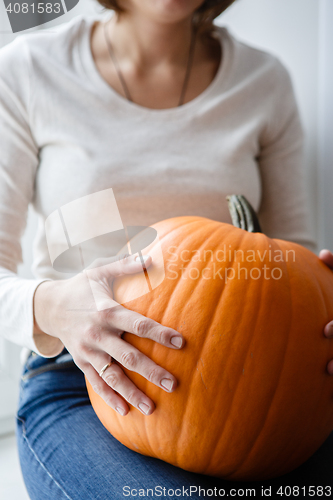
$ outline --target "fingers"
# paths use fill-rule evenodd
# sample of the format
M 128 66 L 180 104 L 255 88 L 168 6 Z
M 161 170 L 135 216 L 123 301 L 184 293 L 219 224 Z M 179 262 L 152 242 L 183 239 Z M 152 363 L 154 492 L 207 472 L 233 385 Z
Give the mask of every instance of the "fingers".
M 112 282 L 115 277 L 127 274 L 142 272 L 144 268 L 150 265 L 152 260 L 151 256 L 147 256 L 129 255 L 119 260 L 108 263 L 109 259 L 97 259 L 90 268 L 85 269 L 85 273 L 88 279 L 91 291 L 94 298 L 96 308 L 99 311 L 110 309 L 117 307 L 117 302 L 113 300 L 112 286 Z
M 333 321 L 332 321 L 327 324 L 326 325 L 324 329 L 324 335 L 328 338 L 333 338 Z M 327 372 L 331 375 L 333 375 L 333 360 L 331 360 L 327 365 Z
M 163 326 L 159 323 L 136 312 L 127 309 L 120 305 L 115 308 L 110 309 L 105 312 L 107 322 L 109 327 L 119 330 L 129 332 L 143 338 L 148 338 L 160 344 L 170 348 L 178 349 L 184 346 L 185 340 L 179 332 L 171 328 Z
M 111 273 L 113 277 L 123 276 L 122 275 L 135 273 L 143 271 L 143 267 L 147 267 L 152 263 L 152 258 L 150 255 L 138 256 L 132 255 L 128 256 L 109 265 L 107 270 Z
M 91 357 L 92 365 L 98 376 L 107 387 L 108 388 L 104 388 L 107 392 L 106 397 L 108 398 L 109 402 L 105 400 L 102 394 L 100 394 L 108 404 L 122 415 L 126 415 L 128 412 L 128 405 L 118 396 L 121 396 L 131 405 L 137 408 L 145 415 L 149 415 L 154 411 L 155 407 L 153 401 L 149 398 L 140 390 L 134 384 L 125 374 L 119 365 L 113 362 L 103 373 L 102 378 L 98 374 L 99 372 L 106 363 L 103 364 L 101 353 L 97 353 Z M 112 390 L 113 395 L 109 395 L 110 387 Z M 101 382 L 99 389 L 104 389 Z M 98 383 L 97 379 L 95 383 Z
M 157 364 L 130 344 L 119 337 L 115 337 L 105 336 L 101 342 L 100 347 L 104 351 L 110 353 L 110 356 L 112 351 L 112 357 L 128 370 L 133 371 L 141 375 L 149 381 L 167 392 L 171 392 L 177 387 L 177 381 L 175 377 L 166 370 Z
M 333 338 L 333 321 L 332 321 L 327 324 L 326 325 L 324 329 L 324 335 L 328 338 Z
M 331 375 L 333 375 L 333 360 L 331 360 L 327 365 L 327 372 Z
M 128 413 L 129 409 L 128 405 L 126 403 L 121 396 L 116 393 L 99 375 L 92 365 L 88 363 L 78 367 L 80 368 L 86 376 L 93 389 L 107 404 L 121 415 L 124 416 Z
M 326 249 L 322 249 L 319 254 L 319 258 L 331 269 L 333 270 L 333 256 L 332 252 Z
M 88 278 L 100 280 L 103 279 L 108 280 L 122 275 L 138 273 L 143 271 L 143 267 L 148 267 L 152 261 L 152 257 L 149 255 L 140 256 L 136 254 L 134 255 L 126 255 L 121 258 L 110 263 L 108 259 L 97 259 L 90 267 L 85 270 Z

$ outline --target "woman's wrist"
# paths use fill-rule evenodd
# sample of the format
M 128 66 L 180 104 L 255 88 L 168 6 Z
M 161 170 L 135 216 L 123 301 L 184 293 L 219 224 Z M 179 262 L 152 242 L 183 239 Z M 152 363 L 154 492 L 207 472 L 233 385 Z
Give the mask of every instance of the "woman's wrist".
M 48 333 L 47 322 L 47 315 L 50 311 L 49 294 L 50 296 L 50 286 L 52 290 L 53 282 L 51 281 L 44 281 L 39 284 L 36 289 L 34 294 L 33 303 L 34 332 L 34 335 L 43 334 Z
M 36 347 L 40 354 L 47 357 L 52 357 L 58 355 L 62 350 L 64 346 L 60 339 L 52 332 L 49 326 L 51 324 L 50 315 L 51 317 L 54 302 L 52 299 L 57 283 L 53 281 L 44 281 L 38 285 L 35 291 L 33 302 L 33 318 L 34 322 L 33 331 L 33 337 Z

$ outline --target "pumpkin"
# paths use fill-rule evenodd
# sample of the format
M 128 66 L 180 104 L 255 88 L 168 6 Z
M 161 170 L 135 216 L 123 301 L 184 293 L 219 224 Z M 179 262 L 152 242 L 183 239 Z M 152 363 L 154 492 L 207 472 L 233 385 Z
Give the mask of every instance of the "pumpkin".
M 280 476 L 294 469 L 307 460 L 321 445 L 333 430 L 333 380 L 326 372 L 327 363 L 333 356 L 333 343 L 323 336 L 323 327 L 333 316 L 333 273 L 310 251 L 295 243 L 269 238 L 260 232 L 260 227 L 253 210 L 244 197 L 234 195 L 229 198 L 230 213 L 235 226 L 200 217 L 185 216 L 166 220 L 151 226 L 157 230 L 164 260 L 165 278 L 158 287 L 141 296 L 142 273 L 116 278 L 113 288 L 115 299 L 127 308 L 134 310 L 182 333 L 186 341 L 184 349 L 172 350 L 153 341 L 125 333 L 123 338 L 173 374 L 179 382 L 174 393 L 166 393 L 136 373 L 125 370 L 129 378 L 156 403 L 153 415 L 145 416 L 133 406 L 126 417 L 119 416 L 86 382 L 92 406 L 103 425 L 124 445 L 142 454 L 158 458 L 189 471 L 221 477 L 230 480 L 262 480 Z M 151 279 L 158 270 L 154 260 L 158 254 L 157 244 L 152 244 L 144 253 L 149 253 L 154 257 L 148 273 Z M 136 291 L 138 298 L 129 300 Z

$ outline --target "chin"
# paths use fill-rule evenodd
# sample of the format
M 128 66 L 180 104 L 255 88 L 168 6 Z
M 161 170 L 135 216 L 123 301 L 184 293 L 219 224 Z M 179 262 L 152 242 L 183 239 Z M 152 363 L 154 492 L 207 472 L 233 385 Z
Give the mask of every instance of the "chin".
M 189 17 L 190 15 L 204 3 L 203 0 L 136 0 L 135 3 L 139 3 L 140 8 L 144 7 L 144 10 L 151 15 L 157 20 L 167 23 L 174 22 L 178 22 Z

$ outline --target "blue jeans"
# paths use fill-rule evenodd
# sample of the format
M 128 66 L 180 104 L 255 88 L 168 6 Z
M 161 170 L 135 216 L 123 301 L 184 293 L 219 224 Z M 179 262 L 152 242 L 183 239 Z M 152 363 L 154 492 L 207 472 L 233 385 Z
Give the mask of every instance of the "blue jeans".
M 157 459 L 141 455 L 128 449 L 111 436 L 96 416 L 89 400 L 83 374 L 74 363 L 65 348 L 59 356 L 49 359 L 34 354 L 29 357 L 22 372 L 16 431 L 20 461 L 25 483 L 31 500 L 111 500 L 140 497 L 156 497 L 164 500 L 182 498 L 203 499 L 204 495 L 216 498 L 224 496 L 245 496 L 244 489 L 253 488 L 257 497 L 262 497 L 262 487 L 268 492 L 271 487 L 271 498 L 284 498 L 276 493 L 280 485 L 284 488 L 299 486 L 298 498 L 306 498 L 309 486 L 315 487 L 315 497 L 328 496 L 328 488 L 333 486 L 333 433 L 315 455 L 295 471 L 280 478 L 259 482 L 232 482 L 187 472 Z M 327 487 L 322 496 L 318 487 Z

